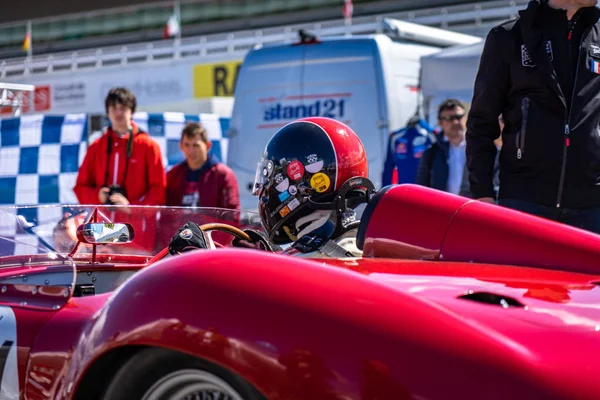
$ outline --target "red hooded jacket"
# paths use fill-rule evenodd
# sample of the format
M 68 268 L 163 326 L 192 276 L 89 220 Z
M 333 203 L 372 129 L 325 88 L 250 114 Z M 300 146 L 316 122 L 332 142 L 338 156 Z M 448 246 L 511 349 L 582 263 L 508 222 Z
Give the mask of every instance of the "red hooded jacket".
M 166 173 L 163 163 L 160 147 L 146 132 L 140 131 L 138 125 L 132 122 L 132 131 L 134 135 L 126 177 L 127 150 L 130 133 L 119 138 L 109 127 L 104 134 L 90 145 L 78 173 L 76 184 L 73 190 L 81 204 L 99 204 L 98 193 L 101 187 L 117 184 L 124 187 L 129 201 L 132 205 L 164 205 L 166 201 L 165 195 L 166 183 Z M 108 155 L 109 135 L 112 139 L 112 150 Z
M 199 179 L 198 183 L 200 190 L 200 202 L 199 207 L 213 207 L 240 210 L 240 205 L 239 192 L 237 180 L 233 171 L 215 157 L 211 155 L 203 167 Z M 174 206 L 182 206 L 182 202 L 185 186 L 186 173 L 188 170 L 187 163 L 184 161 L 171 169 L 167 174 L 167 205 Z
M 224 164 L 220 162 L 214 155 L 210 155 L 208 160 L 201 169 L 198 182 L 199 192 L 199 202 L 198 207 L 211 207 L 240 210 L 240 204 L 238 184 L 234 172 Z M 186 173 L 190 170 L 185 161 L 171 168 L 167 175 L 167 206 L 182 206 L 183 197 L 186 183 Z M 240 213 L 234 212 L 228 215 L 233 219 L 219 220 L 210 220 L 204 216 L 201 220 L 196 220 L 197 223 L 219 222 L 231 225 L 238 226 Z M 213 232 L 212 239 L 222 245 L 228 246 L 234 237 L 227 233 Z M 175 233 L 181 226 L 169 225 L 168 221 L 160 221 L 161 228 Z

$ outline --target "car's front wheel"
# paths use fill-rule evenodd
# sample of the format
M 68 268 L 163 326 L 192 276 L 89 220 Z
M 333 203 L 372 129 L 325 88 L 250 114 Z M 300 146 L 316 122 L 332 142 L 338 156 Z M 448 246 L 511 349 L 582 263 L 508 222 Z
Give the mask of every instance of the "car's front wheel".
M 110 384 L 104 396 L 104 400 L 181 400 L 198 399 L 221 400 L 264 400 L 263 396 L 249 384 L 240 378 L 215 365 L 190 356 L 163 349 L 156 349 L 151 348 L 140 351 L 121 367 Z

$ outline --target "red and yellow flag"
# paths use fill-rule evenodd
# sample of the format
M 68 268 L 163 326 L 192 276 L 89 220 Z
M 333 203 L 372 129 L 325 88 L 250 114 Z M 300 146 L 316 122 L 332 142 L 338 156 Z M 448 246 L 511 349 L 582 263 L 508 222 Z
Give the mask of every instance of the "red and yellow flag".
M 31 46 L 31 32 L 30 25 L 28 24 L 26 33 L 24 38 L 23 45 L 23 51 L 27 52 L 30 50 Z

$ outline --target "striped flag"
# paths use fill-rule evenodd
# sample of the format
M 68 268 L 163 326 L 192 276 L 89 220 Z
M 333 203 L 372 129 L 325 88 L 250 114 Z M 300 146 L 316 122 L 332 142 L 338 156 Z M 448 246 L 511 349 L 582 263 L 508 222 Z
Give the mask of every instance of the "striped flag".
M 353 7 L 352 0 L 344 0 L 344 8 L 343 13 L 344 17 L 346 20 L 350 20 L 352 18 L 353 12 Z
M 591 71 L 597 74 L 600 74 L 600 62 L 597 61 L 593 59 L 591 59 Z
M 29 54 L 31 51 L 31 21 L 29 21 L 27 25 L 27 28 L 23 42 L 23 47 L 22 45 L 23 50 Z
M 180 33 L 180 26 L 178 18 L 177 13 L 173 13 L 170 17 L 164 30 L 164 38 L 170 38 L 168 37 L 178 36 Z

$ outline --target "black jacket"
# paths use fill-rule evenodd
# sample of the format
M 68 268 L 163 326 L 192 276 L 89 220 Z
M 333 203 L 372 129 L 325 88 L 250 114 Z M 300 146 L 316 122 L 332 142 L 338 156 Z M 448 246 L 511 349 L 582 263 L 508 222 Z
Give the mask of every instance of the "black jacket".
M 441 135 L 424 153 L 419 163 L 415 183 L 419 185 L 430 187 L 438 190 L 447 191 L 447 184 L 449 172 L 448 158 L 450 142 L 442 140 Z M 460 190 L 459 195 L 467 197 L 472 197 L 469 190 L 468 171 L 465 166 L 463 173 L 463 177 Z
M 492 176 L 496 149 L 492 141 L 500 135 L 498 117 L 502 113 L 505 124 L 500 161 L 500 198 L 525 200 L 555 207 L 581 208 L 600 205 L 600 70 L 593 71 L 600 67 L 600 10 L 594 7 L 581 9 L 569 41 L 569 26 L 565 12 L 532 1 L 516 20 L 510 21 L 492 29 L 486 40 L 474 89 L 474 94 L 467 124 L 467 162 L 472 193 L 476 198 L 493 196 Z

